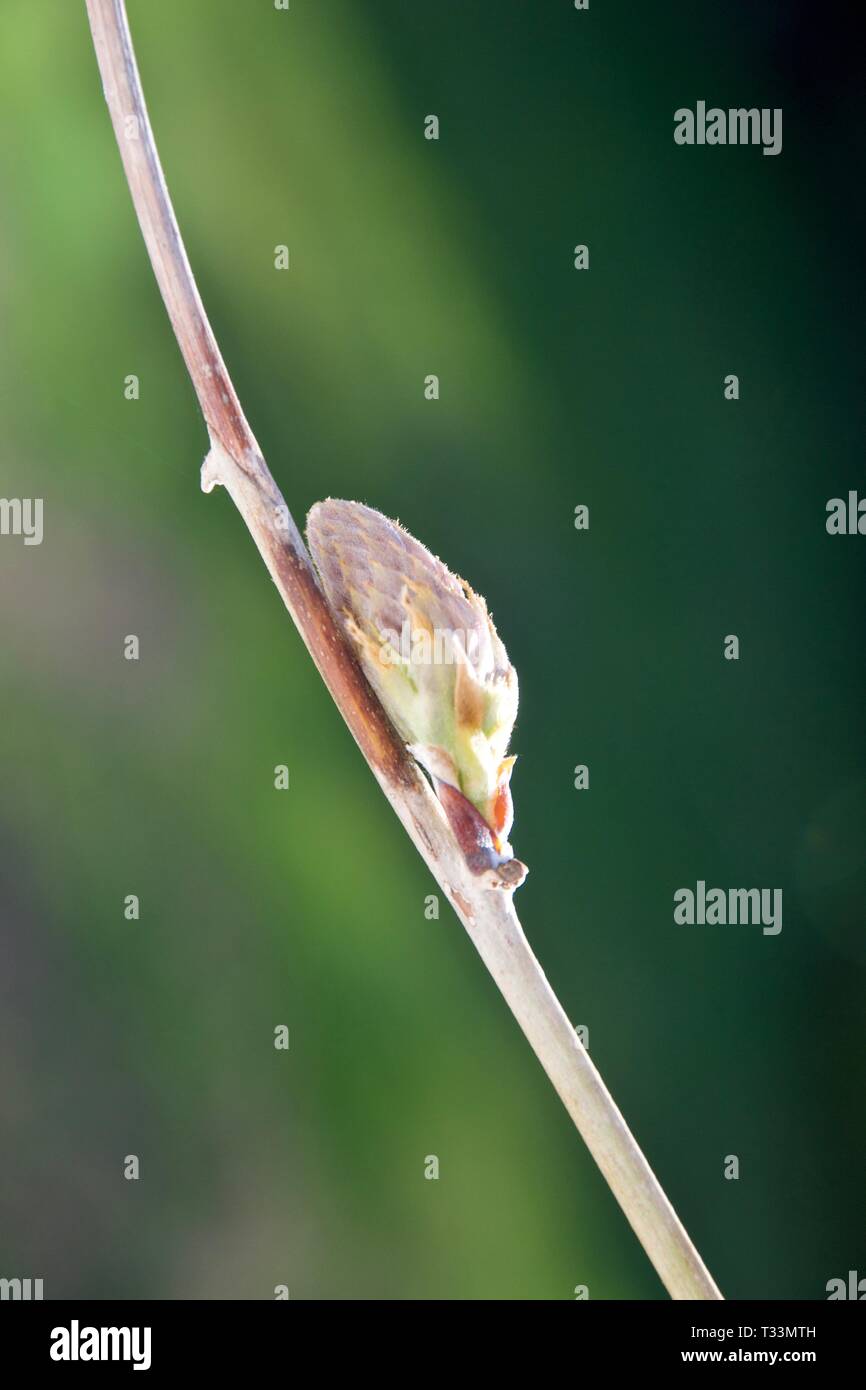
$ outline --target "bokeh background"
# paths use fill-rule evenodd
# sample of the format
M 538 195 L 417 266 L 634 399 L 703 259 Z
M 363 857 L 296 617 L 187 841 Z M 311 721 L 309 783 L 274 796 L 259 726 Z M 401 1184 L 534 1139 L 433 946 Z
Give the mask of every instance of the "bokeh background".
M 129 14 L 160 150 L 200 287 L 249 418 L 296 517 L 326 494 L 361 499 L 400 519 L 487 596 L 521 679 L 514 847 L 532 868 L 518 906 L 544 966 L 724 1292 L 731 1297 L 824 1298 L 827 1279 L 866 1269 L 864 1071 L 866 769 L 863 635 L 864 539 L 826 536 L 825 501 L 866 483 L 863 467 L 861 106 L 852 33 L 810 4 L 569 4 L 297 0 L 282 14 L 267 0 L 132 0 Z M 206 435 L 143 250 L 102 97 L 82 3 L 5 0 L 0 13 L 0 384 L 3 426 L 1 495 L 44 497 L 44 544 L 0 540 L 0 912 L 0 1275 L 44 1278 L 46 1297 L 267 1298 L 284 1282 L 294 1298 L 509 1299 L 663 1298 L 663 1291 L 455 918 L 425 919 L 432 884 L 330 703 L 230 501 L 197 489 Z M 674 146 L 673 109 L 697 102 L 784 108 L 784 153 Z M 673 892 L 702 878 L 712 885 L 784 889 L 784 931 L 673 925 Z M 740 662 L 722 660 L 725 634 L 739 634 Z M 741 400 L 722 399 L 726 373 L 740 375 Z M 577 242 L 590 245 L 590 272 L 573 270 Z M 575 764 L 590 765 L 590 791 L 573 790 Z M 140 895 L 141 921 L 123 920 L 126 894 Z M 291 790 L 273 790 L 275 764 L 290 766 Z M 441 400 L 424 400 L 423 377 L 440 375 Z M 424 1181 L 424 1155 L 439 1155 L 441 1180 Z M 438 144 L 422 138 L 428 112 L 442 121 Z M 127 633 L 141 639 L 139 663 L 122 659 Z M 291 271 L 272 268 L 278 243 L 290 245 Z M 141 1180 L 123 1180 L 126 1154 L 140 1156 Z M 590 531 L 574 531 L 576 504 L 590 505 Z M 288 1054 L 272 1047 L 278 1023 L 292 1030 Z M 140 376 L 140 400 L 123 399 L 126 374 Z M 727 1154 L 740 1157 L 739 1181 L 722 1177 Z

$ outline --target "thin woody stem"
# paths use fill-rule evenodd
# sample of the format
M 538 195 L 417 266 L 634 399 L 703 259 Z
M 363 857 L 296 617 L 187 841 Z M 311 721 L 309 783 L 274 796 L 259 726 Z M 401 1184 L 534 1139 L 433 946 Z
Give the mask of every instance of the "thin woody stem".
M 408 754 L 368 684 L 327 603 L 309 555 L 247 423 L 198 294 L 171 203 L 146 110 L 123 0 L 86 0 L 103 85 L 132 198 L 151 262 L 208 428 L 211 446 L 202 470 L 202 488 L 225 485 L 245 521 L 279 591 L 336 704 L 397 815 L 457 913 L 595 1159 L 669 1293 L 676 1299 L 720 1299 L 720 1294 L 552 990 L 523 933 L 508 888 L 493 888 L 470 870 L 436 797 Z

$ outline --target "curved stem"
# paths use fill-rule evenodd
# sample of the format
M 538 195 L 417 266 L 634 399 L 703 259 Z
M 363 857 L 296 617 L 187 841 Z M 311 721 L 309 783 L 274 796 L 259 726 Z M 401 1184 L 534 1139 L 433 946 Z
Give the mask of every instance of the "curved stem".
M 719 1299 L 720 1294 L 552 990 L 521 929 L 508 887 L 496 887 L 470 871 L 436 797 L 401 743 L 363 675 L 326 602 L 307 549 L 267 467 L 243 413 L 197 291 L 166 186 L 144 100 L 123 0 L 86 0 L 103 85 L 132 198 L 151 262 L 208 428 L 211 446 L 202 470 L 202 488 L 225 485 L 240 512 L 295 623 L 346 722 L 400 820 L 454 908 L 587 1145 L 672 1298 Z

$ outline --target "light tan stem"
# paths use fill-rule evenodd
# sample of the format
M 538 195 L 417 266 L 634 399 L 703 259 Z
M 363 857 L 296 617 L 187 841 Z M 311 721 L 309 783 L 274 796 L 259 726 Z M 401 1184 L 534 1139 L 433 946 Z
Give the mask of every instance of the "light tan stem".
M 494 887 L 469 869 L 435 795 L 404 748 L 365 679 L 328 606 L 306 548 L 245 419 L 197 291 L 168 194 L 143 97 L 123 0 L 86 0 L 103 85 L 131 194 L 152 265 L 208 427 L 211 447 L 202 470 L 202 488 L 224 485 L 240 512 L 293 619 L 335 701 L 384 792 L 421 855 L 449 899 L 590 1150 L 669 1293 L 676 1299 L 719 1299 L 720 1294 L 549 985 L 523 934 L 509 890 Z

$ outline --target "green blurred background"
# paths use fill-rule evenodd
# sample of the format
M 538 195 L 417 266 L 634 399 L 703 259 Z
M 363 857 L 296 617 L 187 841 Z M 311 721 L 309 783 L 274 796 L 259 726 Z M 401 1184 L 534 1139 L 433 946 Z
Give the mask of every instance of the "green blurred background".
M 199 285 L 248 416 L 296 517 L 326 494 L 362 499 L 402 521 L 487 596 L 521 679 L 514 845 L 533 870 L 518 902 L 532 944 L 710 1267 L 729 1297 L 823 1298 L 827 1279 L 866 1269 L 864 1074 L 866 759 L 863 720 L 864 539 L 827 537 L 824 503 L 864 480 L 862 350 L 863 136 L 851 35 L 804 4 L 546 4 L 295 0 L 286 14 L 266 0 L 135 0 L 128 6 L 152 120 Z M 455 918 L 424 919 L 432 884 L 329 701 L 230 501 L 197 489 L 206 435 L 140 240 L 98 80 L 83 3 L 5 0 L 0 15 L 0 251 L 2 495 L 44 497 L 45 543 L 0 540 L 0 874 L 0 1276 L 44 1277 L 46 1297 L 267 1298 L 284 1282 L 294 1298 L 554 1298 L 664 1298 L 662 1289 Z M 784 108 L 784 153 L 675 147 L 673 109 L 697 102 Z M 673 926 L 673 890 L 702 878 L 712 885 L 783 888 L 784 930 Z M 722 660 L 725 634 L 740 635 L 741 661 Z M 573 270 L 575 243 L 590 245 L 590 272 Z M 741 400 L 722 399 L 726 373 L 740 374 Z M 590 791 L 573 790 L 574 764 L 590 765 Z M 125 634 L 141 637 L 140 662 L 123 660 Z M 126 894 L 140 894 L 141 921 L 123 920 Z M 423 399 L 426 374 L 441 376 L 441 400 Z M 422 138 L 428 112 L 442 121 L 438 144 Z M 590 531 L 574 531 L 576 504 L 591 506 Z M 278 243 L 290 245 L 291 271 L 272 268 Z M 424 1181 L 424 1155 L 440 1157 L 440 1181 Z M 277 763 L 290 766 L 291 790 L 273 790 Z M 288 1054 L 272 1047 L 278 1023 L 292 1030 Z M 138 1183 L 122 1178 L 127 1153 L 142 1161 Z M 126 374 L 140 376 L 140 400 L 123 399 Z M 740 1180 L 723 1179 L 727 1154 L 740 1156 Z

